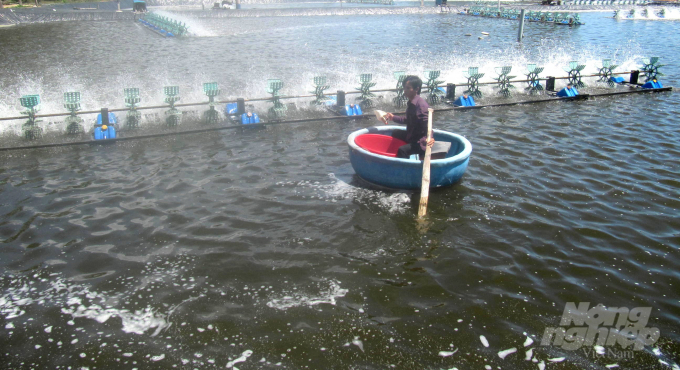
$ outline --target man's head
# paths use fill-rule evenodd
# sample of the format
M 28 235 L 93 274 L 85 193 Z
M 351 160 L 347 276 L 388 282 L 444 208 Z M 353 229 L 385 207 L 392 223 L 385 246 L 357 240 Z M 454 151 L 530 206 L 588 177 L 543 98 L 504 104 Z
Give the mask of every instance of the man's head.
M 403 81 L 404 94 L 409 100 L 413 99 L 417 95 L 419 95 L 421 91 L 422 83 L 421 79 L 416 76 L 410 75 L 405 77 Z

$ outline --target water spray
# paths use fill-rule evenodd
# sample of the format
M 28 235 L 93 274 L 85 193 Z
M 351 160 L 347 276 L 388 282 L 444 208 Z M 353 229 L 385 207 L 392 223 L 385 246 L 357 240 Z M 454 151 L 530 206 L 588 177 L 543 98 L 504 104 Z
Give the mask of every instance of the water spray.
M 562 25 L 585 25 L 581 21 L 578 13 L 558 12 L 529 11 L 524 14 L 524 19 L 531 22 L 552 23 Z M 514 9 L 500 9 L 493 7 L 473 6 L 466 12 L 461 13 L 467 15 L 510 20 L 516 20 L 522 17 L 520 10 Z
M 364 109 L 372 107 L 374 104 L 372 99 L 375 95 L 370 91 L 370 88 L 375 86 L 377 82 L 372 82 L 372 74 L 362 74 L 358 76 L 361 86 L 357 88 L 360 92 L 361 96 L 357 99 L 360 100 L 360 104 Z
M 502 95 L 507 98 L 511 95 L 510 89 L 516 88 L 511 83 L 511 79 L 517 77 L 507 75 L 511 72 L 512 68 L 511 66 L 504 66 L 502 67 L 495 67 L 495 72 L 499 75 L 495 79 L 498 83 L 498 87 L 499 89 L 498 94 Z
M 587 66 L 580 64 L 576 61 L 570 61 L 568 67 L 563 67 L 564 71 L 568 72 L 569 76 L 568 77 L 568 84 L 577 88 L 581 88 L 586 86 L 582 81 L 581 71 Z
M 167 116 L 166 121 L 167 126 L 171 127 L 175 127 L 179 124 L 181 120 L 182 112 L 175 108 L 175 103 L 180 100 L 179 91 L 179 86 L 165 86 L 164 89 L 164 94 L 166 95 L 165 102 L 170 105 L 170 109 L 165 112 Z
M 472 96 L 475 98 L 482 98 L 482 93 L 479 89 L 479 79 L 483 77 L 486 74 L 478 72 L 478 67 L 469 67 L 467 72 L 465 72 L 465 76 L 468 81 L 468 89 L 464 91 L 464 94 Z
M 330 88 L 330 85 L 327 84 L 327 76 L 317 76 L 313 78 L 314 90 L 310 92 L 315 95 L 315 99 L 309 104 L 316 105 L 324 105 L 333 99 L 331 99 L 325 95 L 324 91 Z
M 405 71 L 397 71 L 392 74 L 397 81 L 396 89 L 397 95 L 393 100 L 394 104 L 401 109 L 406 103 L 407 99 L 404 95 L 403 88 L 403 82 L 406 76 Z
M 20 113 L 28 116 L 28 120 L 22 125 L 22 130 L 23 128 L 25 138 L 28 140 L 32 140 L 39 139 L 42 135 L 42 128 L 36 124 L 41 121 L 36 119 L 36 114 L 39 110 L 40 99 L 39 95 L 25 95 L 20 98 L 20 102 L 22 106 L 27 110 Z
M 446 83 L 446 97 L 444 97 L 440 77 L 440 71 L 426 71 L 428 92 L 432 103 L 433 97 L 459 108 L 477 108 L 487 106 L 502 106 L 550 101 L 557 97 L 565 96 L 570 99 L 586 99 L 590 96 L 605 96 L 636 93 L 670 91 L 670 87 L 665 88 L 657 78 L 664 75 L 658 70 L 665 65 L 659 64 L 660 57 L 652 57 L 645 60 L 642 72 L 646 78 L 645 83 L 638 83 L 640 71 L 615 72 L 616 66 L 608 59 L 603 60 L 598 74 L 582 76 L 581 71 L 586 67 L 573 60 L 565 69 L 569 76 L 540 78 L 540 74 L 545 69 L 534 64 L 527 65 L 526 80 L 513 80 L 514 76 L 510 76 L 511 66 L 495 67 L 496 76 L 491 83 L 478 81 L 486 74 L 480 73 L 478 67 L 469 67 L 465 73 L 468 83 L 458 85 L 467 87 L 462 96 L 456 97 L 456 83 Z M 307 120 L 286 120 L 287 106 L 282 99 L 314 98 L 313 104 L 327 98 L 327 102 L 334 100 L 323 93 L 329 88 L 325 76 L 316 76 L 314 80 L 315 90 L 313 95 L 287 96 L 280 95 L 284 83 L 278 79 L 267 79 L 267 91 L 271 97 L 215 101 L 220 92 L 216 82 L 203 84 L 203 90 L 209 101 L 205 102 L 177 104 L 180 99 L 178 86 L 164 86 L 165 105 L 140 107 L 139 88 L 124 88 L 125 108 L 107 109 L 107 117 L 100 115 L 95 126 L 95 139 L 98 127 L 106 119 L 118 128 L 114 112 L 127 112 L 127 128 L 136 128 L 140 125 L 141 110 L 169 108 L 165 113 L 167 126 L 174 127 L 181 123 L 183 112 L 176 107 L 185 106 L 208 105 L 209 109 L 204 113 L 205 123 L 216 124 L 220 122 L 220 113 L 214 106 L 227 102 L 225 113 L 234 122 L 239 115 L 241 124 L 261 123 L 255 112 L 246 112 L 245 105 L 247 101 L 269 101 L 274 104 L 269 110 L 270 120 L 266 123 L 301 121 Z M 23 135 L 27 141 L 41 138 L 43 129 L 39 127 L 37 117 L 68 116 L 64 121 L 66 134 L 84 133 L 81 116 L 85 114 L 95 114 L 99 111 L 81 111 L 79 92 L 66 92 L 64 96 L 66 113 L 54 113 L 38 115 L 40 100 L 39 95 L 27 95 L 20 98 L 21 105 L 26 109 L 20 117 L 0 117 L 0 121 L 28 118 L 22 126 Z M 396 93 L 395 104 L 406 101 L 402 89 L 405 72 L 398 71 L 393 74 L 397 81 L 396 89 L 369 90 L 376 85 L 371 74 L 363 74 L 358 77 L 362 85 L 358 91 L 337 90 L 336 113 L 343 116 L 363 116 L 362 110 L 372 106 L 371 99 L 377 91 Z M 546 90 L 551 99 L 534 99 L 518 102 L 476 106 L 473 97 L 478 99 L 482 97 L 480 85 L 494 85 L 502 96 L 509 96 L 514 83 L 527 83 L 526 91 L 533 95 Z M 606 82 L 613 88 L 616 84 L 631 87 L 624 91 L 590 94 L 579 94 L 575 88 L 585 86 L 581 78 L 599 77 L 599 81 Z M 359 94 L 358 100 L 363 101 L 364 107 L 357 104 L 345 105 L 345 94 Z M 568 80 L 567 87 L 559 92 L 555 88 L 555 80 Z M 630 74 L 630 81 L 624 81 L 623 74 Z M 115 138 L 115 132 L 109 132 L 107 138 Z M 545 87 L 540 84 L 545 81 Z
M 71 113 L 65 120 L 66 126 L 66 130 L 67 134 L 71 135 L 75 135 L 82 134 L 84 130 L 82 125 L 83 119 L 77 116 L 77 112 L 81 110 L 80 100 L 81 100 L 80 92 L 64 92 L 64 107 Z
M 280 91 L 283 87 L 283 82 L 279 79 L 267 79 L 267 92 L 271 95 L 271 99 L 273 106 L 269 110 L 269 118 L 274 121 L 278 121 L 286 118 L 287 108 L 280 100 L 281 96 Z
M 180 37 L 186 35 L 188 32 L 188 28 L 185 23 L 180 22 L 173 19 L 150 12 L 143 15 L 139 20 L 144 25 L 148 28 L 166 37 Z
M 614 87 L 615 83 L 613 79 L 613 70 L 619 66 L 611 64 L 611 59 L 604 59 L 602 62 L 602 67 L 598 69 L 600 75 L 599 82 L 606 82 L 610 87 Z
M 216 124 L 220 121 L 219 112 L 215 108 L 216 103 L 214 101 L 215 97 L 219 95 L 220 91 L 216 82 L 212 82 L 210 83 L 203 83 L 203 89 L 204 93 L 209 99 L 209 110 L 204 112 L 204 122 L 207 124 Z
M 444 82 L 443 80 L 437 80 L 441 73 L 439 70 L 434 71 L 425 71 L 425 75 L 427 80 L 426 85 L 428 92 L 428 102 L 433 105 L 439 103 L 442 99 L 445 94 L 438 86 Z
M 134 129 L 138 128 L 141 118 L 141 113 L 137 109 L 137 104 L 139 104 L 141 100 L 139 94 L 139 88 L 124 88 L 124 98 L 125 104 L 129 109 L 126 118 L 126 128 L 130 129 Z
M 528 72 L 526 75 L 528 87 L 524 88 L 529 92 L 530 95 L 534 95 L 540 93 L 545 88 L 540 84 L 539 75 L 544 69 L 544 67 L 537 67 L 536 64 L 528 64 L 527 67 Z

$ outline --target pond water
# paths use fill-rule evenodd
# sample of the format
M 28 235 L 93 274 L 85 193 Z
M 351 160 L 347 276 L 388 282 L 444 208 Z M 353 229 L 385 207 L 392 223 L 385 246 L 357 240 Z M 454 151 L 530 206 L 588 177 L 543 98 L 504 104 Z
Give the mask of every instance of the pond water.
M 585 101 L 436 113 L 434 127 L 464 135 L 474 145 L 469 167 L 460 184 L 431 192 L 427 219 L 417 221 L 418 193 L 377 191 L 356 177 L 348 159 L 347 135 L 377 122 L 367 120 L 277 125 L 112 144 L 3 152 L 0 170 L 0 338 L 4 368 L 251 369 L 285 368 L 338 369 L 563 369 L 642 368 L 677 369 L 680 355 L 678 283 L 680 233 L 678 97 L 675 92 L 598 98 Z M 178 39 L 164 39 L 133 22 L 71 22 L 32 24 L 0 29 L 4 73 L 0 78 L 0 117 L 19 115 L 18 96 L 39 93 L 44 113 L 63 112 L 62 92 L 81 91 L 83 110 L 123 106 L 123 87 L 140 87 L 143 105 L 162 105 L 162 86 L 179 85 L 183 102 L 205 101 L 200 84 L 218 81 L 222 99 L 265 97 L 267 78 L 281 78 L 286 95 L 309 94 L 314 75 L 326 75 L 333 90 L 356 90 L 360 73 L 372 73 L 378 88 L 394 88 L 394 70 L 418 74 L 437 68 L 446 82 L 464 83 L 467 67 L 476 66 L 493 82 L 494 67 L 513 66 L 513 75 L 524 76 L 528 62 L 546 67 L 542 76 L 567 76 L 563 68 L 575 59 L 587 65 L 584 75 L 596 72 L 603 59 L 612 59 L 621 71 L 640 68 L 643 57 L 661 56 L 664 86 L 678 86 L 678 49 L 664 35 L 678 35 L 680 23 L 673 20 L 614 20 L 611 12 L 582 13 L 583 26 L 573 28 L 534 23 L 526 24 L 524 42 L 517 44 L 517 22 L 447 14 L 371 14 L 347 16 L 312 16 L 303 16 L 232 18 L 210 18 L 184 11 L 175 15 L 186 19 L 194 35 Z M 619 318 L 657 329 L 660 336 L 638 350 L 614 342 L 573 348 L 543 340 L 551 329 L 583 327 L 583 323 L 561 321 L 566 307 L 586 305 L 625 308 Z M 22 122 L 2 121 L 3 143 L 14 143 Z M 323 114 L 300 98 L 290 115 L 303 117 Z M 45 118 L 44 129 L 55 134 L 62 128 L 60 118 Z M 144 115 L 143 126 L 159 129 L 161 113 Z M 383 93 L 376 106 L 395 112 L 390 93 Z M 504 102 L 489 86 L 480 102 Z M 607 88 L 591 77 L 583 91 Z M 622 327 L 602 321 L 596 327 L 612 333 Z M 190 118 L 205 108 L 192 107 L 183 125 L 195 125 Z M 513 100 L 522 99 L 524 86 L 518 85 Z M 267 109 L 263 101 L 252 108 Z

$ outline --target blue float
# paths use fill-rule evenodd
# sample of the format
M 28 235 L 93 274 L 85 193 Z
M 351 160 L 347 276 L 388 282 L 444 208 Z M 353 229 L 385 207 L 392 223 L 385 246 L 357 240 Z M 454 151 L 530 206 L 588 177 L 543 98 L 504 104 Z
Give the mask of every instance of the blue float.
M 249 112 L 247 113 L 243 113 L 241 116 L 241 123 L 245 125 L 248 124 L 253 124 L 260 123 L 260 121 L 259 116 L 255 113 Z
M 395 158 L 371 152 L 357 145 L 355 141 L 358 136 L 365 134 L 378 134 L 390 136 L 394 130 L 406 130 L 400 126 L 379 126 L 356 131 L 349 135 L 348 140 L 350 160 L 357 175 L 368 182 L 385 187 L 399 189 L 417 189 L 421 187 L 423 162 L 419 160 Z M 433 130 L 435 141 L 450 142 L 451 146 L 443 159 L 433 159 L 430 163 L 430 187 L 434 188 L 452 185 L 461 179 L 468 165 L 472 149 L 470 142 L 461 135 L 439 130 Z
M 459 106 L 466 107 L 475 106 L 475 102 L 472 96 L 469 95 L 465 96 L 466 95 L 458 97 L 454 102 L 453 105 L 455 106 Z
M 229 116 L 233 115 L 237 115 L 238 111 L 238 104 L 236 103 L 227 103 L 225 109 L 225 115 Z
M 94 131 L 94 139 L 97 140 L 116 139 L 116 132 L 115 125 L 118 124 L 116 115 L 112 112 L 108 112 L 108 122 L 102 122 L 102 113 L 98 113 Z M 106 129 L 103 128 L 106 127 Z
M 624 78 L 619 76 L 620 77 L 610 77 L 610 81 L 611 81 L 615 83 L 620 84 L 624 83 L 625 79 Z
M 333 107 L 337 105 L 337 96 L 333 95 L 326 95 L 327 99 L 324 103 L 325 105 L 329 107 Z
M 649 81 L 642 85 L 642 88 L 649 89 L 656 89 L 663 88 L 663 86 L 660 82 L 656 80 L 651 80 L 653 81 Z
M 348 104 L 350 105 L 346 105 L 344 110 L 344 114 L 348 116 L 358 116 L 363 114 L 361 108 L 358 104 Z
M 115 129 L 113 125 L 107 126 L 106 125 L 99 127 L 95 127 L 94 134 L 94 139 L 97 140 L 115 139 L 116 137 L 116 133 Z M 103 127 L 107 127 L 104 131 Z
M 575 87 L 568 86 L 559 91 L 557 94 L 558 97 L 574 97 L 578 95 L 579 95 L 579 93 L 576 89 Z

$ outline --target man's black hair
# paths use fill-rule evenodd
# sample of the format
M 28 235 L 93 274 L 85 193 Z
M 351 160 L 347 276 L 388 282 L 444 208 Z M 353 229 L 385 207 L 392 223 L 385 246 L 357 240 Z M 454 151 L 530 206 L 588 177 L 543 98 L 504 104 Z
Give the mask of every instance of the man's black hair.
M 404 78 L 403 82 L 403 86 L 405 86 L 407 82 L 416 90 L 418 95 L 420 95 L 422 86 L 422 81 L 418 76 L 410 75 Z

